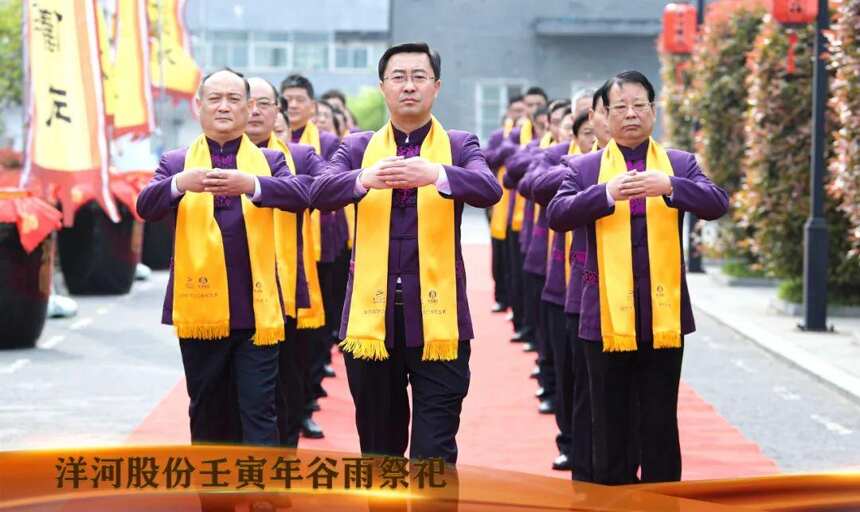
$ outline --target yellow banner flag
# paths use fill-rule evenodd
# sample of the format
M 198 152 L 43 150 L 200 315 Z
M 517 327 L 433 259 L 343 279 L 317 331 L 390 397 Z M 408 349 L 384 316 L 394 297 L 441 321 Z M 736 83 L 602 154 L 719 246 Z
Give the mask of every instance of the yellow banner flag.
M 162 90 L 177 101 L 181 99 L 190 99 L 194 97 L 201 77 L 201 73 L 192 56 L 183 20 L 185 0 L 148 0 L 148 10 L 150 29 L 150 56 L 152 83 L 157 94 Z
M 96 13 L 100 59 L 104 93 L 105 111 L 108 124 L 113 123 L 113 117 L 117 100 L 117 93 L 114 74 L 114 49 L 110 42 L 113 38 L 111 28 L 107 23 L 105 17 L 104 12 L 101 8 L 96 7 Z
M 108 152 L 105 131 L 105 114 L 96 17 L 94 0 L 34 0 L 23 3 L 25 14 L 26 63 L 29 75 L 28 105 L 29 123 L 26 163 L 22 180 L 24 186 L 31 182 L 40 185 L 45 196 L 62 202 L 65 225 L 71 225 L 77 208 L 90 200 L 97 200 L 112 219 L 120 219 L 108 188 Z
M 117 95 L 113 121 L 114 129 L 113 134 L 114 138 L 129 134 L 137 138 L 147 137 L 154 129 L 153 109 L 148 61 L 149 63 L 148 24 L 145 0 L 117 0 L 116 40 L 116 59 L 114 65 L 114 78 Z

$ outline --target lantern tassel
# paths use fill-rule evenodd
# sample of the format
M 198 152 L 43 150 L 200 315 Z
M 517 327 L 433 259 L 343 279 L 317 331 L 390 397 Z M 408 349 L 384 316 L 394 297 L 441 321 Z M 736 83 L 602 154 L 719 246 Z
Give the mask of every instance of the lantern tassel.
M 796 70 L 795 57 L 795 48 L 798 42 L 798 34 L 792 30 L 788 32 L 788 46 L 786 66 L 786 70 L 789 75 L 793 74 Z

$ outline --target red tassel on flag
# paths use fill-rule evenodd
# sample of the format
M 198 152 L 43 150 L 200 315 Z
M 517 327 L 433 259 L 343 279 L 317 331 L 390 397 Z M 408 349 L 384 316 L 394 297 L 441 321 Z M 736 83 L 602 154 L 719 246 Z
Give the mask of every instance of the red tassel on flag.
M 792 74 L 796 71 L 795 56 L 795 48 L 798 42 L 798 36 L 796 32 L 791 29 L 788 33 L 788 46 L 786 66 L 786 70 L 788 74 Z

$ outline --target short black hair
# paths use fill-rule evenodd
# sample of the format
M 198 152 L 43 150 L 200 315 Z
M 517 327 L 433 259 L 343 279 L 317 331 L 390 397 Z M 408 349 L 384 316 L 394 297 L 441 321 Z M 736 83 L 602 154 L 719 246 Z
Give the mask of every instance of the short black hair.
M 577 116 L 573 125 L 572 129 L 574 136 L 578 136 L 578 134 L 581 128 L 589 119 L 588 112 L 584 112 Z
M 331 89 L 321 94 L 321 100 L 328 100 L 332 98 L 339 99 L 343 105 L 346 105 L 346 95 L 341 91 L 337 89 Z
M 602 84 L 593 94 L 592 97 L 592 110 L 597 110 L 597 105 L 599 100 L 602 101 L 605 94 L 608 95 L 608 85 L 611 81 L 611 78 Z M 604 100 L 604 106 L 606 106 L 606 102 Z
M 655 99 L 655 90 L 653 86 L 646 76 L 639 71 L 629 70 L 617 74 L 607 82 L 601 96 L 603 100 L 604 105 L 608 107 L 609 103 L 608 93 L 611 88 L 617 85 L 620 87 L 625 84 L 638 84 L 642 86 L 646 89 L 649 103 L 654 103 Z
M 310 99 L 314 99 L 314 89 L 311 81 L 302 75 L 298 74 L 292 74 L 288 76 L 281 82 L 280 87 L 281 92 L 288 88 L 301 88 L 306 91 Z
M 520 102 L 524 101 L 524 96 L 522 95 L 517 95 L 510 97 L 508 101 L 508 107 L 510 107 L 513 103 Z
M 571 106 L 571 101 L 564 99 L 560 99 L 554 101 L 549 104 L 548 108 L 550 115 L 551 115 L 560 109 L 565 109 L 565 108 L 569 110 Z
M 400 53 L 422 53 L 427 55 L 429 60 L 436 80 L 441 79 L 441 57 L 437 51 L 431 49 L 427 43 L 423 42 L 414 42 L 410 43 L 403 43 L 389 47 L 383 54 L 380 59 L 378 65 L 378 77 L 381 82 L 384 76 L 385 70 L 391 57 Z
M 528 88 L 524 94 L 525 96 L 532 95 L 539 95 L 543 97 L 545 101 L 548 101 L 548 97 L 545 91 L 540 87 L 535 86 Z
M 225 71 L 241 78 L 244 84 L 246 95 L 246 99 L 250 99 L 250 86 L 248 81 L 243 74 L 228 67 L 224 67 L 213 71 L 204 76 L 201 81 L 198 87 L 197 94 L 197 98 L 202 98 L 202 93 L 204 85 L 208 79 L 212 77 L 215 74 Z
M 286 125 L 289 130 L 290 125 L 290 121 L 288 116 L 286 112 L 286 110 L 283 110 L 279 109 L 278 114 L 280 114 L 284 119 Z
M 549 116 L 550 112 L 548 108 L 545 106 L 538 108 L 535 112 L 534 117 L 536 118 L 543 115 Z

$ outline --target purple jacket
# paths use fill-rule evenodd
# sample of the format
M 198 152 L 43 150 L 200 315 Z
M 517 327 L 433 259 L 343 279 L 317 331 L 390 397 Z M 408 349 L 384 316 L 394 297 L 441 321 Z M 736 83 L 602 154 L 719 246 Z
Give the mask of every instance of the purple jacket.
M 252 302 L 251 274 L 248 243 L 240 199 L 229 197 L 224 207 L 216 207 L 214 214 L 223 239 L 229 291 L 230 329 L 254 329 L 255 323 Z M 140 193 L 136 206 L 141 217 L 148 221 L 158 221 L 166 216 L 175 230 L 177 208 L 183 196 L 173 199 L 171 192 L 171 178 L 183 170 L 187 148 L 181 148 L 164 153 L 152 180 Z M 263 149 L 272 173 L 272 177 L 259 177 L 261 195 L 256 205 L 299 213 L 309 206 L 308 188 L 310 180 L 300 176 L 294 176 L 287 167 L 283 154 L 278 151 Z M 212 140 L 208 140 L 213 168 L 232 169 L 236 167 L 236 156 L 241 140 L 236 139 L 221 146 Z M 173 276 L 173 261 L 171 267 L 163 308 L 162 323 L 172 324 Z M 304 298 L 307 304 L 307 290 L 305 285 Z M 301 248 L 297 253 L 301 264 Z
M 584 340 L 601 341 L 599 295 L 597 270 L 595 221 L 614 212 L 614 206 L 609 206 L 606 194 L 606 184 L 597 184 L 603 150 L 580 156 L 563 158 L 562 162 L 571 170 L 548 209 L 550 227 L 562 231 L 582 227 L 586 228 L 586 258 L 582 277 L 583 285 L 579 336 Z M 701 171 L 693 154 L 671 149 L 667 151 L 674 173 L 672 178 L 673 193 L 671 198 L 665 197 L 666 205 L 680 210 L 678 229 L 681 233 L 684 212 L 689 211 L 706 220 L 717 219 L 727 211 L 728 201 L 726 192 L 714 184 Z M 637 337 L 640 342 L 653 340 L 652 329 L 650 274 L 647 240 L 646 217 L 633 215 L 631 219 L 631 233 L 633 252 L 634 289 L 637 319 Z M 688 334 L 696 330 L 686 283 L 685 271 L 682 264 L 682 287 L 681 324 L 682 334 Z M 620 147 L 629 168 L 631 162 L 644 161 L 648 146 L 648 141 L 633 149 Z
M 328 212 L 321 211 L 320 220 L 321 242 L 321 252 L 320 263 L 332 263 L 344 248 L 345 250 L 348 237 L 347 223 L 345 215 L 342 210 Z M 325 161 L 330 160 L 340 143 L 338 137 L 332 133 L 319 130 L 321 158 Z M 304 132 L 304 127 L 292 132 L 292 140 L 297 143 Z
M 482 150 L 488 165 L 495 174 L 509 156 L 518 149 L 518 145 L 512 144 L 504 144 L 505 140 L 502 127 L 492 132 L 488 141 L 487 147 Z
M 584 227 L 574 229 L 572 246 L 569 254 L 564 253 L 564 238 L 565 232 L 555 231 L 555 241 L 547 272 L 547 278 L 542 295 L 542 299 L 551 303 L 564 306 L 566 314 L 579 314 L 582 290 L 582 269 L 585 259 L 585 248 L 586 232 Z M 532 190 L 536 202 L 546 208 L 557 192 L 563 181 L 570 171 L 566 165 L 556 165 L 546 170 L 543 174 L 535 178 Z M 571 260 L 571 273 L 569 282 L 565 282 L 565 257 Z M 560 158 L 554 160 L 550 157 L 545 159 L 545 163 L 558 162 Z
M 530 225 L 525 237 L 521 234 L 520 242 L 525 238 L 524 252 L 524 270 L 535 275 L 547 276 L 548 270 L 548 242 L 549 232 L 545 209 L 546 203 L 542 205 L 536 202 L 533 193 L 534 181 L 547 172 L 548 166 L 558 163 L 561 155 L 567 153 L 569 143 L 562 143 L 534 151 L 532 161 L 525 175 L 518 182 L 518 192 L 527 199 L 526 208 L 526 218 L 524 222 L 523 232 L 526 233 L 526 221 Z M 534 208 L 540 209 L 536 223 L 532 223 Z
M 477 138 L 468 132 L 449 130 L 452 152 L 452 165 L 445 166 L 452 198 L 455 202 L 455 220 L 456 274 L 458 305 L 457 310 L 460 339 L 474 338 L 467 299 L 465 270 L 460 242 L 460 227 L 464 203 L 481 209 L 491 206 L 501 198 L 501 188 L 486 163 Z M 406 343 L 413 347 L 423 345 L 423 335 L 419 283 L 416 194 L 412 191 L 403 191 L 393 200 L 390 231 L 388 299 L 386 313 L 386 342 L 390 347 L 393 342 L 394 289 L 399 278 L 402 282 Z M 365 150 L 372 136 L 372 132 L 364 132 L 346 137 L 327 167 L 325 173 L 315 181 L 311 189 L 311 201 L 321 209 L 341 208 L 350 203 L 358 203 L 363 196 L 356 196 L 356 182 Z M 351 263 L 340 333 L 341 340 L 346 337 L 354 272 L 354 259 Z M 412 145 L 419 144 L 429 129 L 429 124 L 410 135 Z M 395 129 L 395 138 L 399 149 L 405 146 L 406 135 Z

